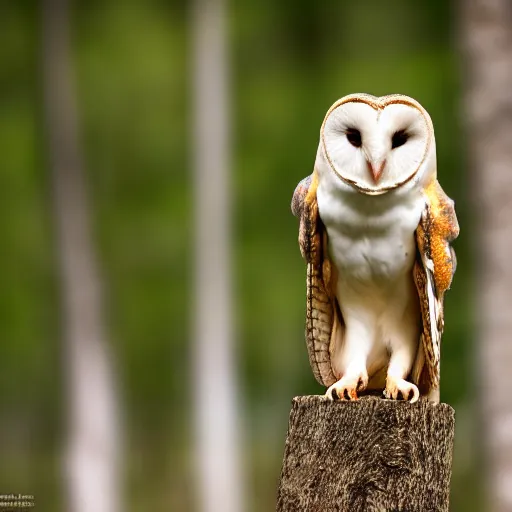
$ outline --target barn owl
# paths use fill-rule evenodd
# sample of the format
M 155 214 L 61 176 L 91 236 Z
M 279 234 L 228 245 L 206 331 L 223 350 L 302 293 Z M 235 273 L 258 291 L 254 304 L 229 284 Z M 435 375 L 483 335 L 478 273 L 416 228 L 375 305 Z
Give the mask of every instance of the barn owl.
M 437 180 L 435 140 L 432 121 L 425 109 L 414 99 L 401 95 L 377 97 L 366 94 L 353 94 L 336 101 L 327 112 L 320 131 L 320 141 L 313 173 L 298 184 L 292 199 L 292 213 L 300 219 L 299 245 L 307 266 L 306 338 L 310 362 L 316 379 L 328 388 L 326 395 L 332 399 L 355 399 L 366 389 L 382 390 L 386 398 L 417 401 L 420 395 L 439 402 L 440 346 L 444 324 L 443 313 L 444 292 L 450 287 L 456 264 L 455 252 L 450 244 L 458 236 L 459 230 L 453 201 L 447 197 Z

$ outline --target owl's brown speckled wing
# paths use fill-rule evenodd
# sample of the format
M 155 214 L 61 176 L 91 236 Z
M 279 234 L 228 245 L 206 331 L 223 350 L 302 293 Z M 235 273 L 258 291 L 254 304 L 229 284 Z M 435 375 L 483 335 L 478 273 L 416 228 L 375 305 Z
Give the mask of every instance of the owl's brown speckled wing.
M 450 243 L 459 235 L 459 228 L 454 207 L 454 203 L 445 193 L 436 179 L 425 191 L 427 201 L 416 234 L 418 250 L 418 256 L 414 270 L 414 276 L 419 296 L 423 323 L 421 336 L 422 346 L 420 353 L 424 364 L 416 365 L 418 372 L 415 379 L 418 383 L 422 394 L 428 394 L 438 389 L 440 374 L 440 346 L 444 323 L 443 313 L 444 293 L 450 286 L 456 267 L 456 255 Z
M 292 204 L 292 213 L 300 220 L 299 233 L 299 244 L 301 252 L 307 264 L 307 296 L 306 319 L 306 339 L 309 358 L 313 373 L 318 382 L 328 387 L 336 381 L 331 365 L 331 340 L 335 340 L 336 330 L 342 328 L 342 321 L 333 287 L 334 273 L 334 268 L 327 256 L 327 233 L 318 213 L 316 193 L 318 182 L 315 172 L 298 184 L 293 195 Z

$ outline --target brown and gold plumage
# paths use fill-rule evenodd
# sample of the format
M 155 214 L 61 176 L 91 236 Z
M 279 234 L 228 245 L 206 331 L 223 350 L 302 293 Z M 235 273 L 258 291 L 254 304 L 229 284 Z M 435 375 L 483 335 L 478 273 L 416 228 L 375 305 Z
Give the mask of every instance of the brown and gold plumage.
M 436 179 L 425 189 L 426 201 L 425 208 L 416 232 L 418 255 L 414 268 L 414 277 L 420 301 L 422 320 L 421 345 L 426 364 L 422 365 L 421 351 L 416 366 L 416 373 L 414 377 L 420 388 L 426 394 L 439 388 L 440 368 L 440 352 L 441 338 L 444 327 L 444 294 L 450 287 L 456 268 L 456 257 L 454 249 L 450 244 L 456 239 L 459 233 L 459 227 L 453 202 L 443 191 Z
M 316 199 L 317 180 L 315 173 L 300 182 L 294 193 L 292 203 L 292 213 L 299 218 L 299 247 L 307 265 L 306 341 L 313 374 L 319 383 L 328 386 L 336 381 L 331 364 L 330 349 L 331 339 L 335 337 L 335 330 L 339 327 L 340 319 L 336 299 L 331 281 L 332 276 L 332 267 L 327 255 L 326 240 L 326 232 L 318 213 L 318 207 Z

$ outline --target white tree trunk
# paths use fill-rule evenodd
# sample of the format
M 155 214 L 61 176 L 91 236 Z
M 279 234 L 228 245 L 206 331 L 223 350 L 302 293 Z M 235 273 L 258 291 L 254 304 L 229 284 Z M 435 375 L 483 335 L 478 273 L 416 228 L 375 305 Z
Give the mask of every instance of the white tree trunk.
M 481 473 L 487 477 L 490 502 L 486 508 L 490 512 L 503 512 L 512 510 L 512 380 L 510 376 L 512 365 L 512 314 L 512 267 L 511 263 L 512 247 L 512 3 L 508 0 L 459 0 L 461 40 L 467 68 L 465 78 L 468 134 L 469 138 L 469 163 L 473 171 L 473 203 L 472 222 L 477 224 L 477 287 L 478 339 L 476 372 L 479 372 L 480 408 L 486 443 L 485 449 L 488 465 Z
M 195 305 L 193 318 L 195 343 L 193 368 L 196 447 L 196 466 L 198 473 L 198 495 L 201 512 L 242 512 L 243 498 L 239 446 L 238 415 L 236 405 L 237 390 L 233 344 L 231 276 L 231 223 L 230 162 L 228 90 L 228 60 L 226 48 L 226 8 L 224 0 L 194 0 L 192 17 L 193 75 L 193 117 L 192 152 L 195 180 Z
M 91 236 L 82 156 L 79 145 L 78 125 L 69 31 L 69 6 L 67 0 L 43 0 L 42 5 L 44 99 L 55 210 L 56 232 L 61 273 L 62 315 L 64 335 L 64 358 L 66 381 L 68 425 L 68 440 L 64 467 L 67 497 L 66 510 L 73 512 L 122 512 L 120 486 L 120 443 L 118 410 L 111 359 L 103 321 L 100 281 Z

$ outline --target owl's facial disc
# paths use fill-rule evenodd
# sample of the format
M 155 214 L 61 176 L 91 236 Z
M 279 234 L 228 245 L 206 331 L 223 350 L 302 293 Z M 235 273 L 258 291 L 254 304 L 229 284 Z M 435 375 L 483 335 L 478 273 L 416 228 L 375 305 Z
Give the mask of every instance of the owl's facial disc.
M 321 143 L 326 160 L 338 177 L 363 193 L 377 195 L 401 186 L 413 178 L 418 172 L 426 158 L 433 132 L 431 120 L 426 112 L 416 101 L 404 96 L 390 96 L 379 98 L 362 95 L 356 95 L 344 98 L 333 105 L 327 114 L 321 129 Z

